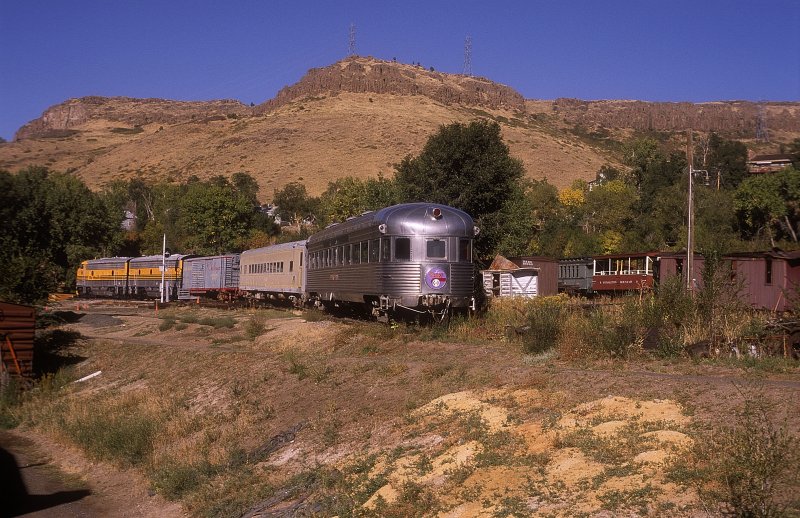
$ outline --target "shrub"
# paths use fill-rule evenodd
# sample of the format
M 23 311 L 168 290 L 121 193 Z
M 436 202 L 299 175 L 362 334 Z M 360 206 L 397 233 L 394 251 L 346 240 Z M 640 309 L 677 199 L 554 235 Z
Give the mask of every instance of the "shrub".
M 798 440 L 789 434 L 784 427 L 775 425 L 771 408 L 762 395 L 755 391 L 755 395 L 747 395 L 742 406 L 734 412 L 735 425 L 718 427 L 697 443 L 695 451 L 699 468 L 693 473 L 700 485 L 700 493 L 703 498 L 717 504 L 722 515 L 746 517 L 775 517 L 785 515 L 787 500 L 786 495 L 790 495 L 797 482 Z
M 201 325 L 214 327 L 215 329 L 224 328 L 233 328 L 236 322 L 234 318 L 227 316 L 222 317 L 204 317 L 197 322 Z
M 541 353 L 554 347 L 560 338 L 567 307 L 567 299 L 561 295 L 553 297 L 542 297 L 533 299 L 528 307 L 527 318 L 529 326 L 529 330 L 524 341 L 523 348 L 527 353 Z

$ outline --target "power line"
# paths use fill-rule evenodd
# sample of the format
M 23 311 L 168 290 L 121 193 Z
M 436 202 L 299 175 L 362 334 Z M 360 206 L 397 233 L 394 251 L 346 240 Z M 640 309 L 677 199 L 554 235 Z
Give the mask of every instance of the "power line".
M 472 76 L 472 39 L 470 35 L 467 35 L 465 40 L 464 51 L 464 57 L 463 74 L 467 76 Z

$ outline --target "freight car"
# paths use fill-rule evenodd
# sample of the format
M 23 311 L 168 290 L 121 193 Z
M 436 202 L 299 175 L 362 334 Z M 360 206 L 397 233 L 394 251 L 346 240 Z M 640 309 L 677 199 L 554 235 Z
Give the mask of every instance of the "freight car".
M 194 257 L 183 260 L 182 281 L 178 296 L 179 300 L 185 300 L 200 297 L 222 298 L 231 299 L 238 295 L 240 275 L 240 254 L 226 254 L 210 257 Z
M 424 203 L 407 203 L 393 206 L 365 214 L 331 226 L 309 237 L 307 244 L 308 260 L 306 297 L 325 306 L 346 304 L 364 307 L 381 320 L 387 318 L 389 313 L 400 310 L 442 318 L 453 309 L 474 308 L 474 269 L 472 261 L 473 238 L 479 231 L 469 215 L 457 209 L 443 205 Z

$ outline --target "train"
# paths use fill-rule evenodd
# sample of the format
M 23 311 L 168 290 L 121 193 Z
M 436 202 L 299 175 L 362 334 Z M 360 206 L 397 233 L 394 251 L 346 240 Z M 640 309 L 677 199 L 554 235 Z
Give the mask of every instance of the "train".
M 558 291 L 574 295 L 589 296 L 603 294 L 619 294 L 649 289 L 671 277 L 684 275 L 684 263 L 687 258 L 686 253 L 662 252 L 644 252 L 625 254 L 613 254 L 588 257 L 563 259 L 559 260 L 558 280 Z M 694 254 L 694 273 L 697 278 L 704 264 L 704 258 L 698 254 Z
M 326 307 L 353 307 L 367 310 L 371 315 L 383 320 L 394 314 L 428 315 L 440 319 L 457 310 L 475 309 L 474 285 L 473 242 L 479 231 L 472 217 L 460 210 L 446 205 L 429 203 L 403 203 L 352 217 L 341 223 L 335 223 L 301 241 L 278 244 L 236 253 L 211 256 L 173 254 L 163 256 L 101 258 L 82 261 L 77 273 L 77 292 L 79 296 L 126 298 L 154 298 L 160 295 L 163 268 L 165 292 L 168 299 L 188 300 L 204 297 L 221 299 L 284 300 L 299 306 L 311 304 Z

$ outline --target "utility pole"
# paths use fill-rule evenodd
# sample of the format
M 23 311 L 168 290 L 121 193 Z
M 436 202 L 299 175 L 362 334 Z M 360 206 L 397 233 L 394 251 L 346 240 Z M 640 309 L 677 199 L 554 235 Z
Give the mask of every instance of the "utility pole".
M 349 33 L 348 56 L 352 56 L 356 54 L 356 28 L 355 23 L 350 23 Z
M 694 245 L 694 215 L 693 192 L 693 178 L 694 174 L 693 167 L 693 136 L 691 128 L 688 132 L 687 147 L 688 175 L 688 207 L 687 230 L 687 251 L 686 274 L 686 286 L 689 293 L 693 293 L 693 267 Z
M 165 291 L 166 293 L 165 284 L 166 258 L 166 234 L 163 235 L 162 256 L 161 281 L 160 299 L 163 304 L 165 301 Z
M 465 41 L 464 54 L 464 58 L 463 75 L 472 77 L 472 39 L 470 35 L 467 35 Z

